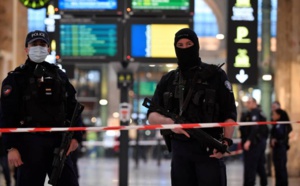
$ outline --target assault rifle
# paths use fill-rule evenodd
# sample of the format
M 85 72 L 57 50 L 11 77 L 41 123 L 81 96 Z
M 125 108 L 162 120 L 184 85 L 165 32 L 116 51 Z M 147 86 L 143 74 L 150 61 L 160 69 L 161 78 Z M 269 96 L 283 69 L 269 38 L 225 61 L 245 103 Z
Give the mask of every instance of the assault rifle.
M 230 153 L 228 149 L 228 146 L 222 143 L 211 136 L 204 131 L 200 129 L 194 130 L 196 129 L 184 129 L 185 131 L 189 133 L 191 137 L 195 139 L 201 143 L 203 143 L 207 144 L 207 146 L 215 149 L 219 152 L 223 153 L 227 152 Z M 142 105 L 149 109 L 150 109 L 163 115 L 167 117 L 169 117 L 177 123 L 190 123 L 183 118 L 175 114 L 170 112 L 164 108 L 158 105 L 153 102 L 148 98 L 145 98 Z M 171 140 L 170 136 L 172 133 L 172 131 L 168 129 L 162 129 L 162 134 L 164 138 L 169 151 L 171 151 Z
M 72 138 L 74 133 L 74 131 L 68 131 L 64 133 L 60 146 L 54 150 L 54 158 L 52 164 L 52 168 L 53 166 L 52 172 L 50 178 L 48 182 L 51 185 L 56 186 L 61 175 L 67 155 L 66 155 L 71 143 Z M 71 119 L 69 127 L 73 127 L 77 121 L 80 115 L 84 108 L 84 106 L 77 102 Z

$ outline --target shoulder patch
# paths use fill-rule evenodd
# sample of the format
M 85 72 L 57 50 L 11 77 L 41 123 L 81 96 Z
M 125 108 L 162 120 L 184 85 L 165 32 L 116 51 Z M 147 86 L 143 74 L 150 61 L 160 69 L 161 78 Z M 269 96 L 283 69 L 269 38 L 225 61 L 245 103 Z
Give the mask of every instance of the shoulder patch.
M 12 86 L 8 85 L 4 85 L 2 89 L 2 94 L 3 96 L 7 96 L 11 94 L 12 90 Z
M 226 88 L 231 92 L 232 91 L 232 87 L 231 83 L 227 80 L 226 79 L 225 83 L 224 83 Z

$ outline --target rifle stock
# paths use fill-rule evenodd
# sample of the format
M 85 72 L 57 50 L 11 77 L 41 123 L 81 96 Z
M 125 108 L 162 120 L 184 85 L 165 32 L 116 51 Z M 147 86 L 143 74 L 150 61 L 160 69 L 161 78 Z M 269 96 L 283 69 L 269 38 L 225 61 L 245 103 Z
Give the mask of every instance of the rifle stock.
M 68 131 L 64 133 L 64 134 L 59 148 L 56 148 L 54 151 L 54 158 L 52 163 L 52 167 L 53 167 L 51 175 L 48 182 L 51 185 L 56 186 L 63 170 L 65 161 L 67 157 L 67 152 L 71 143 L 72 138 L 74 133 L 74 131 Z M 77 121 L 78 118 L 84 108 L 84 106 L 77 102 L 70 122 L 70 127 L 73 127 Z
M 227 152 L 230 153 L 228 149 L 227 145 L 223 144 L 222 143 L 211 136 L 204 131 L 200 129 L 195 130 L 193 129 L 183 129 L 189 133 L 191 137 L 195 139 L 201 143 L 206 143 L 208 147 L 211 147 L 215 149 L 219 152 L 223 153 Z M 183 118 L 175 114 L 170 112 L 164 108 L 156 104 L 148 98 L 145 98 L 142 105 L 149 109 L 150 109 L 172 119 L 177 123 L 190 123 Z M 169 151 L 171 151 L 170 141 L 170 137 L 169 138 L 167 137 L 171 135 L 172 131 L 169 129 L 162 129 L 162 135 L 163 135 L 166 142 L 167 148 L 168 146 Z

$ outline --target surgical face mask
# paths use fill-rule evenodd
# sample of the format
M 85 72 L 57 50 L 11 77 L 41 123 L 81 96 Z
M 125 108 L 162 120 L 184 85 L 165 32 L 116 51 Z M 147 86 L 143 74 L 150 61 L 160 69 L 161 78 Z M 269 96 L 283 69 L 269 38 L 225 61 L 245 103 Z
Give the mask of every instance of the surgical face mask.
M 47 47 L 37 46 L 33 46 L 29 48 L 29 52 L 28 53 L 30 60 L 34 62 L 39 63 L 43 62 L 46 58 L 48 54 L 48 49 Z

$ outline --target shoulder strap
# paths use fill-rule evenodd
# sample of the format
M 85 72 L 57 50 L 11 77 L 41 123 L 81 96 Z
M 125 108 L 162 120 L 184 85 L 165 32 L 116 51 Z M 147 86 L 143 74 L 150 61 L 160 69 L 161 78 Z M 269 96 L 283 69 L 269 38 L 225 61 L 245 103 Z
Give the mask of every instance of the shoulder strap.
M 186 108 L 190 100 L 195 86 L 198 78 L 197 72 L 196 74 L 195 72 L 192 83 L 187 94 L 186 98 L 184 100 L 183 91 L 184 90 L 180 90 L 180 113 L 179 115 L 181 116 L 183 112 Z M 179 75 L 180 77 L 182 76 L 180 75 Z M 181 77 L 180 79 L 182 79 Z
M 216 65 L 203 63 L 202 62 L 201 67 L 204 70 L 202 70 L 198 72 L 198 77 L 203 80 L 206 80 L 214 76 L 224 64 L 225 63 L 219 64 L 221 65 Z

